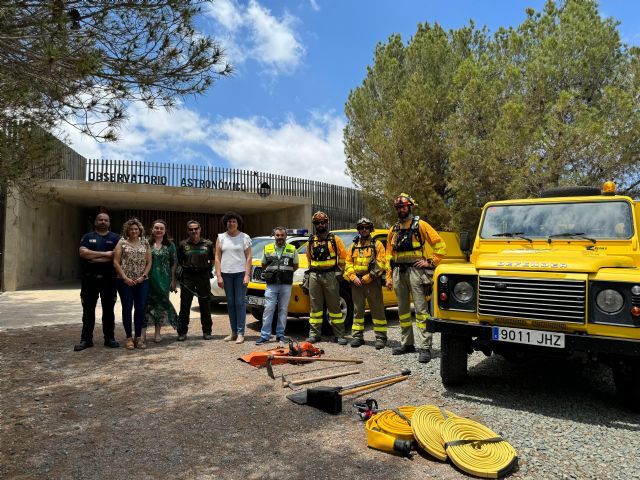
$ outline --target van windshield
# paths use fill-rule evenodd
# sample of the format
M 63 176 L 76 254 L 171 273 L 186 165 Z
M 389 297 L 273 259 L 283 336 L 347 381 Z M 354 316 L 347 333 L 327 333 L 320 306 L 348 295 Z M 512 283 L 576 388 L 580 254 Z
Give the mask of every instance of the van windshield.
M 628 239 L 634 235 L 631 207 L 627 201 L 599 201 L 597 202 L 526 204 L 512 205 L 494 205 L 487 208 L 480 231 L 480 237 L 484 239 L 531 239 L 542 238 L 546 240 L 555 240 L 563 238 L 594 240 L 605 239 Z

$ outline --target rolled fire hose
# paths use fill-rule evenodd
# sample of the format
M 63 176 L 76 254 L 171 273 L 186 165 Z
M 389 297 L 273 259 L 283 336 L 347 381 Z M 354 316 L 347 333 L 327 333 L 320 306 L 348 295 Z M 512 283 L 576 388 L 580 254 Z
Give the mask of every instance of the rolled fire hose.
M 446 461 L 447 455 L 441 433 L 442 426 L 447 418 L 458 417 L 454 413 L 434 405 L 425 405 L 417 407 L 411 419 L 411 427 L 415 438 L 419 445 L 428 453 L 439 460 Z
M 372 448 L 393 453 L 398 453 L 404 456 L 410 456 L 414 438 L 411 427 L 411 419 L 416 407 L 408 406 L 402 406 L 395 410 L 386 410 L 379 413 L 370 418 L 366 423 L 367 439 L 368 446 Z
M 484 425 L 469 419 L 458 417 L 449 417 L 442 426 L 442 435 L 447 455 L 456 466 L 467 473 L 482 478 L 500 478 L 504 476 L 517 466 L 517 454 L 515 450 L 510 444 Z

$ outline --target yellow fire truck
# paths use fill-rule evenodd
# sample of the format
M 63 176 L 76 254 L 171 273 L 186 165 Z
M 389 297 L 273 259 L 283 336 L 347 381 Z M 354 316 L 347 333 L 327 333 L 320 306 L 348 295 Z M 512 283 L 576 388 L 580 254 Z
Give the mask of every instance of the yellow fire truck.
M 614 182 L 606 182 L 601 190 L 589 187 L 557 188 L 544 193 L 541 198 L 490 202 L 484 207 L 469 263 L 441 264 L 434 275 L 435 312 L 428 329 L 441 333 L 441 378 L 445 385 L 461 384 L 466 380 L 468 355 L 474 351 L 521 359 L 537 355 L 559 355 L 589 361 L 604 362 L 611 366 L 617 391 L 623 400 L 636 409 L 640 408 L 640 203 L 626 196 L 616 195 Z

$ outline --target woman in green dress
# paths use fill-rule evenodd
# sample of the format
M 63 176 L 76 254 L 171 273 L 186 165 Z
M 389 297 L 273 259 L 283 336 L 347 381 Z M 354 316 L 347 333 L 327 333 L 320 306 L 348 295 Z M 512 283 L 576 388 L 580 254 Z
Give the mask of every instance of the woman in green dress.
M 167 233 L 167 226 L 164 220 L 159 219 L 153 222 L 151 243 L 152 265 L 149 275 L 149 288 L 145 310 L 145 316 L 146 326 L 153 324 L 155 328 L 154 342 L 158 343 L 161 339 L 160 332 L 162 325 L 169 324 L 175 328 L 177 327 L 177 313 L 169 298 L 170 291 L 176 291 L 176 279 L 175 274 L 177 262 L 176 257 L 176 247 L 169 239 Z M 146 327 L 142 336 L 146 338 Z

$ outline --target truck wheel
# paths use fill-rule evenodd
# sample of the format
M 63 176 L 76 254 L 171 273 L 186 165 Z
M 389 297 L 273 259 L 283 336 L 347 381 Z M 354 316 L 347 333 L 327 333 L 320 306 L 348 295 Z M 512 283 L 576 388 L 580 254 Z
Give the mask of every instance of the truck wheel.
M 349 289 L 341 287 L 340 290 L 340 306 L 344 320 L 345 335 L 350 335 L 353 321 L 353 316 L 354 308 L 353 303 Z M 328 336 L 333 335 L 333 330 L 329 321 L 329 317 L 325 306 L 322 329 L 322 334 Z
M 640 411 L 640 360 L 631 360 L 621 361 L 612 366 L 612 370 L 614 382 L 619 396 L 624 404 L 636 411 Z
M 250 311 L 253 316 L 259 321 L 261 322 L 263 318 L 264 309 L 255 307 L 251 307 Z
M 441 333 L 441 359 L 440 370 L 442 382 L 446 386 L 453 386 L 462 384 L 466 381 L 467 373 L 467 362 L 468 358 L 467 349 L 467 338 L 457 335 Z

